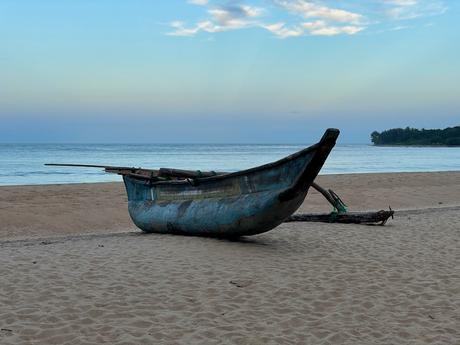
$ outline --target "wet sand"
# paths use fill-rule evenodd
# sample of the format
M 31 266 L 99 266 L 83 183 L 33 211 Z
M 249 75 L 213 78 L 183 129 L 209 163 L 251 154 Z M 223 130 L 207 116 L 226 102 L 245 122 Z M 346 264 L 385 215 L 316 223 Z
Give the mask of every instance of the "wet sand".
M 387 208 L 389 204 L 399 211 L 386 227 L 311 223 L 286 223 L 271 232 L 237 241 L 141 233 L 132 226 L 127 215 L 125 195 L 121 184 L 0 187 L 0 344 L 340 344 L 460 344 L 460 173 L 417 173 L 320 176 L 319 183 L 336 191 L 354 210 Z M 312 191 L 300 211 L 329 211 L 331 207 Z

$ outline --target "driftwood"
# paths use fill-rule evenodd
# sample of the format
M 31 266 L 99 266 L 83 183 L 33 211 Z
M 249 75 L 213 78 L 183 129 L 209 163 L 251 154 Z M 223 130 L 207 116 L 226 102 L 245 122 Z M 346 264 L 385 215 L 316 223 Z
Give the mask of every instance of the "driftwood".
M 385 225 L 389 218 L 394 218 L 394 211 L 390 209 L 389 211 L 382 210 L 371 212 L 348 212 L 347 206 L 335 192 L 331 189 L 327 190 L 315 183 L 312 183 L 312 187 L 324 196 L 326 199 L 334 208 L 332 212 L 327 214 L 296 214 L 289 217 L 285 222 L 318 222 L 335 223 L 358 224 L 372 224 Z
M 285 222 L 317 222 L 336 223 L 359 224 L 373 224 L 384 225 L 388 220 L 391 216 L 393 219 L 394 211 L 392 210 L 386 211 L 384 210 L 374 212 L 355 212 L 337 213 L 333 212 L 328 214 L 296 214 L 289 217 Z

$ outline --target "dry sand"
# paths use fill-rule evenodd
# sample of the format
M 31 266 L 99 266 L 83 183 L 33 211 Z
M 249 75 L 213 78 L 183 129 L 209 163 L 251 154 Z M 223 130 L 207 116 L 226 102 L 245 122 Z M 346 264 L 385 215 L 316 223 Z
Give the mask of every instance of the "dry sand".
M 334 188 L 354 210 L 391 207 L 402 210 L 386 227 L 311 223 L 286 223 L 271 232 L 235 242 L 213 239 L 139 233 L 131 224 L 126 213 L 126 201 L 121 184 L 0 187 L 0 344 L 363 344 L 460 344 L 460 173 L 418 173 L 321 176 L 319 183 Z M 301 211 L 329 211 L 330 207 L 315 193 L 311 193 Z

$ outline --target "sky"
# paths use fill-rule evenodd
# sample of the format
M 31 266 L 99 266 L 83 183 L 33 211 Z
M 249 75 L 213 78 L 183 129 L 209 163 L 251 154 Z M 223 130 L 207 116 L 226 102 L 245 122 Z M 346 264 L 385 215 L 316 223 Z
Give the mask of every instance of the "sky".
M 340 143 L 368 143 L 370 132 L 396 127 L 439 128 L 460 124 L 460 1 L 454 0 L 322 0 L 256 0 L 250 1 L 188 0 L 0 0 L 0 142 L 95 142 L 210 143 L 307 143 L 316 141 L 327 127 L 341 128 Z

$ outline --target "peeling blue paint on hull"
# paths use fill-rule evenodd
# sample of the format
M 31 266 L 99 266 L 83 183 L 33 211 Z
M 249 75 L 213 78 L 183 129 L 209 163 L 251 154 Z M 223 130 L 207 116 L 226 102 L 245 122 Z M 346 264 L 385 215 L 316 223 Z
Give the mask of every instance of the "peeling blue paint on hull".
M 145 232 L 152 232 L 222 237 L 231 237 L 252 235 L 268 231 L 277 226 L 296 211 L 303 201 L 311 184 L 315 179 L 336 141 L 339 131 L 334 129 L 328 129 L 319 143 L 273 163 L 234 173 L 190 180 L 151 182 L 128 176 L 123 176 L 128 196 L 129 213 L 134 223 Z

